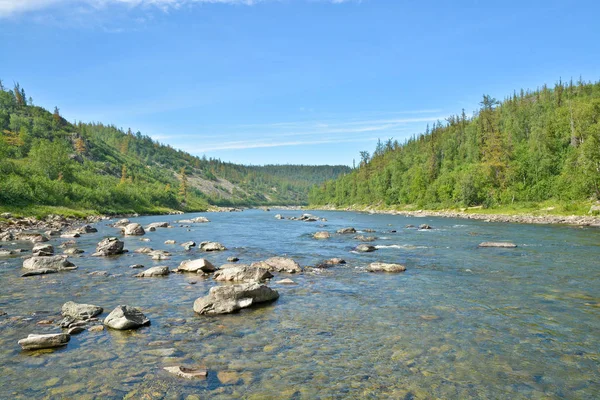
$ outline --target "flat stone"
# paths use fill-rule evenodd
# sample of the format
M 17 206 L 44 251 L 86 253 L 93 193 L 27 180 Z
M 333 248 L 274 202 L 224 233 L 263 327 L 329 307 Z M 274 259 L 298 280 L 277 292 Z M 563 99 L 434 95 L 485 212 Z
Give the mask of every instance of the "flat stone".
M 377 263 L 372 263 L 367 267 L 367 271 L 372 272 L 387 272 L 391 273 L 402 272 L 406 271 L 406 267 L 400 264 L 388 263 L 383 263 L 375 262 Z
M 516 248 L 517 246 L 516 244 L 509 242 L 481 242 L 478 247 L 487 248 L 485 247 L 505 248 Z
M 152 277 L 165 276 L 169 275 L 170 271 L 168 266 L 155 266 L 157 267 L 152 267 L 134 276 L 137 277 Z
M 281 284 L 292 285 L 296 285 L 297 283 L 292 280 L 288 278 L 287 278 L 280 280 L 274 283 Z
M 175 271 L 176 272 L 199 273 L 210 273 L 216 271 L 217 268 L 211 263 L 207 260 L 203 258 L 200 259 L 183 261 Z
M 355 249 L 355 251 L 362 252 L 372 252 L 376 250 L 376 247 L 371 245 L 365 244 L 359 244 Z
M 58 334 L 30 334 L 27 338 L 19 340 L 18 343 L 25 350 L 32 350 L 53 348 L 65 346 L 70 340 L 70 334 L 56 333 Z
M 265 285 L 257 283 L 249 283 L 247 284 L 242 284 L 222 286 L 216 286 L 211 288 L 208 295 L 202 298 L 198 298 L 194 303 L 194 311 L 199 314 L 214 315 L 232 313 L 244 308 L 249 307 L 254 304 L 276 300 L 279 296 L 278 292 Z
M 103 308 L 95 305 L 85 304 L 81 304 L 70 301 L 63 304 L 61 312 L 64 317 L 68 316 L 77 319 L 87 320 L 101 314 L 104 311 Z
M 170 373 L 186 379 L 202 379 L 206 378 L 208 372 L 206 369 L 197 367 L 171 366 L 173 367 L 164 367 L 164 371 L 165 370 Z
M 134 329 L 152 324 L 151 322 L 139 309 L 124 305 L 120 305 L 115 308 L 106 318 L 104 321 L 104 325 L 117 330 L 125 330 Z

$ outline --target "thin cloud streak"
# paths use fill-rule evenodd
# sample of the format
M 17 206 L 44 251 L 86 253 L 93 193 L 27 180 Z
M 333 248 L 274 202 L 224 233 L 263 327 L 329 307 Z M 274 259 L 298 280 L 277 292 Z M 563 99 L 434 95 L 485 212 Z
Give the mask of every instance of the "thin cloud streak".
M 377 139 L 369 137 L 370 138 L 352 139 L 341 140 L 337 139 L 332 139 L 308 141 L 298 141 L 276 142 L 255 142 L 249 141 L 227 142 L 199 147 L 186 147 L 186 151 L 196 154 L 216 151 L 221 150 L 238 150 L 263 148 L 282 147 L 293 146 L 312 145 L 334 143 L 349 143 L 373 141 Z

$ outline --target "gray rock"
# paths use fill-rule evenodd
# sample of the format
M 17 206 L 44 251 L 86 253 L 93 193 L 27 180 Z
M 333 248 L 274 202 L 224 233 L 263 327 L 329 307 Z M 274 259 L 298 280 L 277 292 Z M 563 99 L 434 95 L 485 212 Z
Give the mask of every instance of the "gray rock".
M 187 242 L 183 243 L 180 245 L 186 249 L 184 250 L 190 250 L 191 248 L 196 246 L 196 243 L 193 241 L 189 241 Z
M 400 264 L 388 263 L 383 263 L 375 262 L 377 263 L 372 263 L 367 267 L 367 271 L 372 272 L 387 272 L 391 273 L 402 272 L 406 271 L 406 267 Z
M 65 303 L 62 307 L 61 313 L 65 317 L 70 317 L 75 319 L 86 320 L 95 317 L 103 312 L 103 308 L 95 305 L 85 304 L 81 304 L 70 301 Z
M 155 223 L 151 223 L 145 228 L 148 230 L 150 230 L 152 228 L 167 228 L 169 227 L 169 223 L 167 222 L 153 222 Z
M 121 254 L 124 252 L 123 248 L 125 243 L 121 241 L 115 237 L 104 238 L 101 242 L 99 242 L 96 249 L 96 253 L 93 254 L 93 256 L 108 256 Z
M 280 284 L 291 285 L 296 285 L 297 283 L 292 280 L 288 278 L 287 278 L 280 280 L 274 283 Z
M 84 250 L 83 250 L 76 248 L 68 248 L 63 251 L 63 254 L 70 255 L 75 255 L 79 254 L 84 253 Z
M 482 242 L 484 243 L 480 243 L 478 247 L 482 247 L 483 248 L 487 247 L 504 248 L 516 248 L 517 246 L 516 244 L 509 242 Z
M 80 236 L 81 235 L 77 232 L 66 232 L 62 234 L 59 236 L 62 238 L 79 238 Z
M 84 234 L 95 233 L 99 231 L 95 228 L 89 225 L 85 225 L 77 229 L 74 231 L 80 234 Z
M 33 350 L 53 348 L 65 346 L 70 340 L 70 334 L 57 333 L 59 334 L 30 334 L 27 338 L 19 340 L 18 343 L 25 350 Z
M 118 221 L 113 225 L 116 227 L 123 227 L 129 224 L 130 224 L 130 220 L 126 219 L 122 219 Z
M 0 232 L 0 241 L 13 241 L 14 239 L 14 237 L 12 233 L 10 232 Z
M 355 251 L 360 252 L 372 252 L 376 250 L 376 247 L 371 245 L 365 244 L 359 244 L 355 249 Z
M 300 266 L 297 262 L 290 258 L 282 257 L 272 257 L 262 262 L 265 263 L 258 265 L 251 264 L 254 266 L 262 268 L 263 266 L 265 264 L 269 266 L 269 271 L 292 273 L 298 273 L 302 272 L 302 268 Z
M 333 259 L 326 260 L 316 265 L 315 268 L 326 269 L 324 268 L 329 268 L 335 265 L 346 264 L 346 261 L 340 258 L 331 258 Z
M 338 235 L 339 234 L 351 234 L 356 233 L 356 229 L 352 227 L 346 227 L 348 228 L 344 228 L 337 230 Z
M 433 228 L 430 225 L 426 224 L 421 224 L 419 227 L 419 229 L 424 230 L 430 230 Z
M 196 223 L 206 223 L 211 222 L 205 217 L 201 216 L 192 219 L 191 222 Z
M 73 327 L 69 329 L 68 328 L 67 334 L 69 335 L 73 335 L 81 333 L 85 331 L 85 328 L 84 328 L 80 326 L 75 326 L 77 327 Z
M 37 233 L 29 233 L 21 232 L 16 235 L 16 240 L 29 241 L 35 243 L 43 242 L 47 242 L 49 239 L 45 236 L 41 234 Z
M 359 240 L 365 242 L 372 242 L 376 240 L 376 237 L 372 236 L 371 236 L 358 235 L 354 237 L 354 239 Z
M 194 311 L 199 314 L 211 315 L 232 313 L 259 303 L 272 301 L 276 300 L 279 296 L 278 292 L 265 285 L 257 283 L 244 284 L 221 286 L 212 287 L 207 296 L 197 299 L 194 303 Z
M 11 256 L 17 254 L 11 250 L 4 249 L 0 249 L 0 257 L 6 257 Z
M 229 262 L 234 263 L 239 261 L 239 258 L 237 257 L 228 257 L 227 260 Z
M 61 231 L 59 230 L 49 230 L 44 232 L 44 234 L 47 236 L 59 236 L 61 235 Z
M 221 269 L 214 273 L 214 277 L 215 281 L 238 282 L 259 282 L 273 277 L 273 275 L 266 269 L 254 267 L 246 265 L 237 265 L 230 268 Z
M 144 228 L 138 223 L 131 223 L 121 228 L 122 232 L 125 236 L 141 236 L 145 234 Z
M 202 242 L 200 245 L 200 249 L 207 252 L 218 251 L 223 251 L 227 250 L 225 246 L 220 243 L 216 242 Z
M 313 238 L 318 239 L 327 239 L 331 237 L 330 233 L 326 231 L 322 231 L 318 232 L 317 231 L 314 235 L 313 233 Z
M 201 258 L 201 259 L 183 261 L 175 271 L 176 272 L 201 273 L 208 273 L 216 271 L 216 267 L 206 259 Z
M 163 243 L 169 245 L 176 244 L 176 241 L 174 240 L 167 240 Z
M 23 263 L 23 268 L 30 270 L 41 270 L 52 269 L 57 271 L 68 270 L 73 270 L 78 268 L 66 258 L 68 257 L 61 255 L 55 256 L 35 256 L 25 260 Z
M 139 309 L 124 305 L 120 305 L 113 310 L 104 320 L 104 324 L 110 328 L 118 330 L 127 330 L 134 329 L 152 324 L 150 321 Z
M 147 254 L 151 253 L 155 250 L 153 248 L 149 247 L 142 247 L 135 250 L 134 249 L 134 253 Z
M 280 214 L 276 214 L 274 218 L 280 220 L 284 219 L 284 217 Z
M 136 269 L 146 268 L 145 267 L 145 266 L 141 264 L 132 264 L 134 265 L 130 265 L 129 268 Z
M 46 244 L 38 243 L 33 247 L 32 252 L 34 256 L 52 256 L 54 253 L 54 248 L 51 244 Z
M 59 271 L 55 269 L 47 268 L 44 268 L 40 269 L 32 270 L 30 271 L 22 274 L 21 277 L 29 277 L 33 276 L 49 274 L 58 273 Z
M 165 266 L 156 266 L 148 269 L 134 276 L 137 277 L 152 277 L 165 276 L 169 275 L 170 271 L 169 272 L 169 267 Z

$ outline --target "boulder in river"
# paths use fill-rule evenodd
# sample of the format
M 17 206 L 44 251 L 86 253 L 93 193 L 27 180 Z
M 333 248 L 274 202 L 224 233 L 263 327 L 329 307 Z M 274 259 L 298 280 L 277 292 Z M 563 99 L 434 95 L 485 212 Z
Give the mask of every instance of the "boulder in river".
M 196 243 L 193 241 L 189 241 L 181 244 L 182 248 L 183 246 L 186 251 L 189 251 L 191 248 L 196 246 Z
M 199 217 L 193 218 L 191 221 L 191 222 L 196 223 L 206 223 L 210 222 L 206 217 L 200 216 Z
M 176 244 L 176 241 L 174 240 L 167 240 L 163 243 L 165 244 L 170 245 Z
M 228 257 L 227 260 L 229 262 L 234 263 L 239 261 L 239 258 L 238 257 L 232 256 L 233 257 Z
M 354 250 L 358 252 L 372 252 L 376 250 L 376 247 L 371 245 L 366 244 L 362 243 L 364 244 L 359 244 Z
M 63 254 L 70 255 L 75 255 L 79 254 L 84 253 L 84 250 L 72 247 L 73 248 L 68 248 L 63 251 Z
M 331 236 L 329 232 L 325 231 L 321 231 L 313 234 L 313 238 L 318 239 L 327 239 Z
M 10 232 L 0 232 L 0 241 L 6 242 L 7 241 L 13 241 L 14 239 L 14 237 L 12 233 Z
M 58 333 L 54 334 L 30 334 L 27 338 L 19 340 L 18 343 L 25 350 L 33 350 L 53 348 L 65 346 L 70 340 L 70 335 L 62 333 Z
M 153 253 L 154 249 L 150 247 L 142 247 L 140 248 L 136 248 L 138 249 L 134 250 L 134 253 L 145 254 Z
M 69 270 L 73 270 L 78 268 L 68 260 L 67 256 L 58 255 L 56 256 L 35 256 L 25 260 L 23 263 L 23 268 L 30 270 L 40 270 L 51 269 L 56 271 Z
M 21 232 L 16 235 L 16 240 L 29 241 L 35 243 L 43 242 L 47 242 L 49 239 L 45 236 L 41 234 L 37 233 L 31 233 Z
M 116 227 L 123 227 L 131 223 L 129 219 L 122 219 L 118 221 L 113 225 Z
M 52 245 L 45 243 L 39 243 L 34 246 L 32 250 L 32 254 L 35 256 L 50 256 L 54 255 L 54 248 Z
M 152 324 L 150 321 L 139 309 L 124 305 L 118 305 L 105 319 L 103 324 L 110 328 L 118 330 L 127 330 L 134 329 Z
M 433 228 L 430 225 L 426 224 L 421 224 L 419 227 L 420 230 L 430 230 Z
M 214 277 L 215 281 L 238 282 L 259 282 L 274 277 L 268 270 L 241 264 L 229 268 L 221 269 L 215 272 Z
M 74 319 L 87 320 L 96 316 L 103 312 L 103 308 L 98 306 L 87 304 L 81 304 L 70 301 L 63 305 L 61 311 L 63 316 L 68 316 L 74 318 Z
M 290 258 L 282 257 L 272 257 L 260 263 L 262 265 L 251 265 L 253 266 L 257 266 L 262 268 L 265 264 L 269 266 L 268 270 L 270 271 L 292 273 L 298 273 L 302 272 L 302 268 L 300 266 L 297 262 Z
M 372 236 L 371 236 L 358 235 L 354 237 L 354 239 L 359 240 L 365 242 L 372 242 L 376 240 L 376 237 Z
M 95 228 L 89 225 L 85 225 L 81 227 L 76 229 L 74 232 L 76 232 L 80 234 L 85 234 L 94 233 L 98 232 L 97 228 Z
M 225 246 L 218 242 L 202 242 L 200 245 L 200 249 L 207 252 L 218 251 L 222 251 L 227 250 Z
M 315 268 L 326 269 L 324 268 L 329 268 L 335 265 L 346 264 L 346 261 L 340 258 L 333 258 L 324 261 L 316 265 Z
M 170 271 L 168 266 L 156 266 L 148 269 L 140 273 L 135 275 L 135 277 L 152 277 L 165 276 L 169 275 Z
M 123 248 L 125 243 L 121 241 L 115 237 L 104 238 L 101 242 L 99 242 L 96 249 L 96 253 L 93 254 L 93 256 L 108 256 L 121 254 L 124 252 Z
M 337 230 L 338 235 L 339 234 L 351 234 L 356 233 L 356 229 L 352 227 L 347 227 Z
M 211 288 L 208 295 L 197 299 L 194 303 L 194 311 L 199 314 L 212 315 L 232 313 L 259 303 L 272 301 L 276 300 L 279 296 L 278 292 L 263 284 L 255 283 L 249 283 L 247 284 L 241 284 L 222 286 L 216 286 Z
M 183 261 L 175 271 L 176 272 L 202 273 L 208 273 L 213 272 L 217 269 L 214 265 L 207 260 L 203 258 L 200 259 Z
M 141 236 L 145 234 L 144 228 L 138 223 L 131 223 L 120 229 L 122 229 L 122 233 L 126 236 Z
M 276 214 L 274 218 L 280 220 L 284 219 L 284 217 L 280 214 Z
M 484 243 L 480 243 L 478 247 L 483 247 L 483 248 L 487 247 L 504 248 L 516 248 L 517 246 L 516 244 L 509 242 L 482 242 Z
M 167 228 L 169 227 L 169 223 L 167 222 L 153 222 L 155 223 L 150 223 L 146 228 L 147 230 L 151 230 L 151 228 L 155 228 L 153 229 L 160 228 Z
M 400 264 L 390 263 L 386 263 L 374 262 L 376 263 L 372 263 L 367 267 L 367 271 L 372 272 L 387 272 L 391 273 L 402 272 L 406 271 L 406 267 Z

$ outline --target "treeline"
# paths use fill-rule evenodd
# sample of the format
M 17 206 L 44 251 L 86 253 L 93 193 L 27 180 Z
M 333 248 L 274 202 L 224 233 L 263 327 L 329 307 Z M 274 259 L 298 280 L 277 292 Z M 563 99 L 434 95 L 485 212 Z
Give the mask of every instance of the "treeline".
M 463 112 L 444 121 L 436 123 L 424 133 L 411 138 L 402 144 L 392 140 L 379 141 L 373 155 L 361 151 L 361 163 L 352 173 L 315 187 L 310 194 L 310 203 L 316 205 L 333 204 L 337 206 L 359 204 L 401 205 L 432 209 L 475 206 L 492 207 L 519 204 L 584 202 L 600 198 L 600 83 L 558 82 L 553 88 L 545 86 L 533 92 L 521 90 L 500 102 L 484 94 L 480 109 L 470 117 Z
M 306 204 L 310 186 L 349 171 L 343 167 L 329 167 L 281 166 L 285 171 L 277 171 L 277 167 L 248 167 L 195 156 L 162 144 L 139 132 L 125 131 L 114 126 L 97 123 L 70 123 L 62 117 L 58 108 L 51 112 L 35 105 L 18 83 L 11 89 L 5 87 L 0 80 L 0 207 L 4 209 L 20 209 L 32 206 L 56 206 L 107 213 L 139 212 L 144 213 L 162 212 L 168 209 L 188 211 L 204 210 L 211 204 L 259 205 L 278 204 Z M 215 186 L 216 190 L 206 191 L 202 188 Z M 319 171 L 313 178 L 308 171 Z

